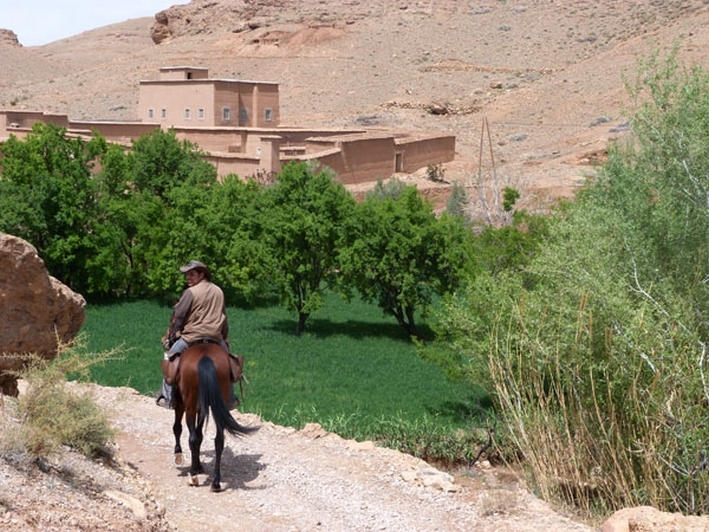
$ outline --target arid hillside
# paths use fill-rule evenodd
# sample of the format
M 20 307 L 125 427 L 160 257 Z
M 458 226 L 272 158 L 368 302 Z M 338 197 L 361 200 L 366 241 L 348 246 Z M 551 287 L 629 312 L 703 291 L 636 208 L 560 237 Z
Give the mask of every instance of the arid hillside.
M 686 63 L 707 61 L 709 6 L 706 0 L 566 1 L 543 0 L 462 2 L 454 0 L 355 0 L 344 2 L 321 0 L 193 0 L 145 19 L 136 19 L 97 29 L 40 47 L 24 48 L 8 39 L 0 39 L 0 62 L 6 66 L 0 82 L 0 107 L 61 112 L 77 119 L 136 120 L 138 80 L 156 78 L 159 66 L 189 65 L 208 67 L 212 77 L 273 81 L 280 83 L 282 123 L 296 125 L 349 126 L 454 132 L 457 137 L 457 159 L 445 166 L 445 178 L 476 186 L 480 181 L 510 184 L 521 190 L 528 206 L 546 204 L 550 198 L 569 194 L 593 172 L 593 163 L 602 157 L 608 142 L 627 133 L 624 110 L 629 104 L 623 78 L 633 78 L 637 57 L 677 44 Z

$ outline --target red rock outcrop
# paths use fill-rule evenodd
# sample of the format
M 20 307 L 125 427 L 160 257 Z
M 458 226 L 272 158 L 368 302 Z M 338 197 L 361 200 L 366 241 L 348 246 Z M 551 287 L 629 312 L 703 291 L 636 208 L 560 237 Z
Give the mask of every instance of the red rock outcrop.
M 85 299 L 49 274 L 44 263 L 33 246 L 22 239 L 0 232 L 0 317 L 0 392 L 10 395 L 17 395 L 17 377 L 8 372 L 20 370 L 25 362 L 22 355 L 36 354 L 46 360 L 56 358 L 59 345 L 69 343 L 73 340 L 85 321 Z

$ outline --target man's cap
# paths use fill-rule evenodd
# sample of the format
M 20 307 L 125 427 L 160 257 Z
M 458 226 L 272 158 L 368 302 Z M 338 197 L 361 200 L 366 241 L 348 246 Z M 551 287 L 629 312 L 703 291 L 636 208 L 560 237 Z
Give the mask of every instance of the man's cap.
M 203 270 L 208 271 L 208 267 L 200 261 L 192 260 L 185 265 L 179 268 L 180 272 L 185 273 L 191 270 L 195 269 L 199 269 Z

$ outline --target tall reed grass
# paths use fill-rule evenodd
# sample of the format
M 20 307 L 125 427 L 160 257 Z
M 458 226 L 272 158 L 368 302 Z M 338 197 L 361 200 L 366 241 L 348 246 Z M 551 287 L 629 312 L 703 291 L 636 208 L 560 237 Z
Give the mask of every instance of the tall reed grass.
M 652 316 L 648 309 L 637 308 L 637 314 L 627 321 L 622 332 L 610 329 L 599 331 L 592 312 L 582 299 L 574 331 L 565 330 L 566 320 L 558 320 L 552 311 L 539 316 L 521 306 L 496 330 L 489 361 L 500 411 L 513 446 L 520 451 L 519 465 L 529 472 L 542 498 L 568 503 L 590 515 L 605 515 L 619 508 L 644 505 L 689 514 L 705 514 L 709 511 L 707 461 L 707 444 L 709 437 L 706 409 L 709 399 L 705 386 L 706 354 L 694 335 L 672 324 L 671 316 Z

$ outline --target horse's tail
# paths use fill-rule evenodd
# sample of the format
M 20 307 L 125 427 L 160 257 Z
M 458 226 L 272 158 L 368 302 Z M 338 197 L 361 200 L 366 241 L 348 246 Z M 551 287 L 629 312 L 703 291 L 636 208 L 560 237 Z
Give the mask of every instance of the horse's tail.
M 217 375 L 216 367 L 213 360 L 207 356 L 203 356 L 199 361 L 197 367 L 198 371 L 199 387 L 200 417 L 207 420 L 210 409 L 215 422 L 219 430 L 225 430 L 233 435 L 243 435 L 253 432 L 257 428 L 243 426 L 236 421 L 231 414 L 221 395 Z

